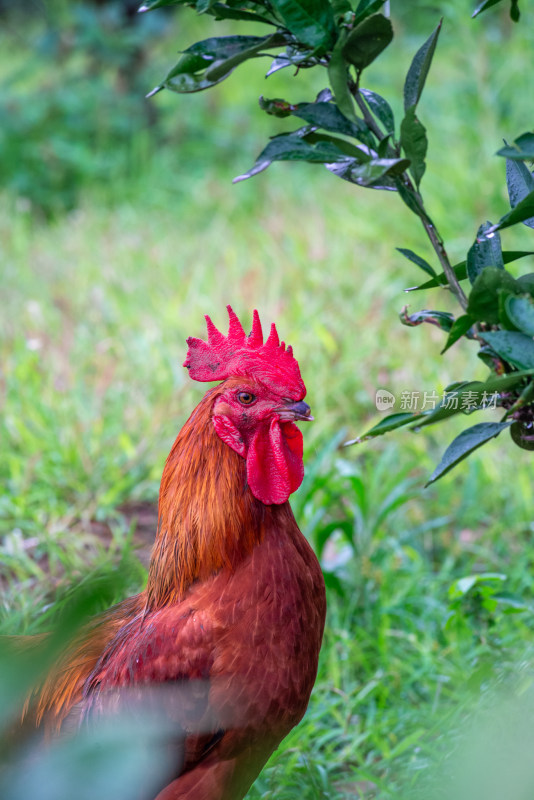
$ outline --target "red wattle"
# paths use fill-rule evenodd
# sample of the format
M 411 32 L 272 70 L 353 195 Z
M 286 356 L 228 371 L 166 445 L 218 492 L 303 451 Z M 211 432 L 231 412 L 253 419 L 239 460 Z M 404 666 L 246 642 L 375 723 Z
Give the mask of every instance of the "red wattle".
M 253 495 L 266 505 L 284 503 L 301 484 L 304 474 L 303 459 L 303 440 L 301 432 L 297 426 L 291 422 L 280 422 L 278 418 L 273 418 L 268 429 L 264 428 L 256 431 L 249 446 L 246 458 L 247 466 L 247 479 Z

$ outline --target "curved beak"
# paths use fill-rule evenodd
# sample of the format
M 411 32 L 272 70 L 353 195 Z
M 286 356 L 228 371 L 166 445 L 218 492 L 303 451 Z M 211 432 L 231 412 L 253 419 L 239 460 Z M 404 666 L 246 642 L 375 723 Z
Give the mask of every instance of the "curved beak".
M 306 421 L 312 421 L 315 419 L 311 415 L 311 409 L 309 405 L 303 401 L 296 402 L 290 402 L 274 410 L 279 413 L 280 420 L 285 421 L 295 421 L 299 420 Z

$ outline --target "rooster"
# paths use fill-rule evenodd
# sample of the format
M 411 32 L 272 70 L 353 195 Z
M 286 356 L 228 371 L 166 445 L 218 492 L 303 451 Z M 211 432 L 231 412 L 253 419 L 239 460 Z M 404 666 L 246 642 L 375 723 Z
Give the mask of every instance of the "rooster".
M 248 337 L 235 313 L 228 305 L 229 331 L 225 337 L 206 315 L 208 341 L 190 337 L 185 365 L 192 380 L 222 382 L 207 392 L 178 435 L 164 467 L 159 496 L 159 522 L 145 590 L 110 609 L 87 625 L 27 704 L 26 719 L 41 729 L 49 739 L 78 727 L 81 721 L 116 710 L 138 695 L 162 687 L 174 693 L 161 710 L 175 725 L 172 774 L 150 794 L 158 800 L 237 800 L 242 799 L 269 757 L 305 712 L 316 675 L 326 610 L 324 581 L 317 558 L 298 527 L 287 499 L 303 481 L 303 437 L 295 421 L 311 421 L 310 408 L 304 401 L 306 390 L 291 348 L 280 342 L 274 323 L 265 343 L 257 311 Z

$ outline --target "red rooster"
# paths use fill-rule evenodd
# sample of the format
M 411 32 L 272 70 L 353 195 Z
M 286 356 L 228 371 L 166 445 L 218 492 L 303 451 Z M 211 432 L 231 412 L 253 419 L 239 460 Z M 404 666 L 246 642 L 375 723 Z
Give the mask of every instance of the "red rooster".
M 28 715 L 49 737 L 80 724 L 80 720 L 118 708 L 137 692 L 163 685 L 177 688 L 176 699 L 165 705 L 177 727 L 173 774 L 156 800 L 238 800 L 244 796 L 271 754 L 305 712 L 316 675 L 325 616 L 325 589 L 319 562 L 297 525 L 287 499 L 303 481 L 302 436 L 294 421 L 312 419 L 304 399 L 306 390 L 291 348 L 280 343 L 274 323 L 265 344 L 258 314 L 254 311 L 252 331 L 247 337 L 236 315 L 228 305 L 229 333 L 224 337 L 207 316 L 208 341 L 189 337 L 185 365 L 194 381 L 223 381 L 207 392 L 179 434 L 165 464 L 159 496 L 159 522 L 145 591 L 120 603 L 93 621 L 82 633 L 30 702 Z

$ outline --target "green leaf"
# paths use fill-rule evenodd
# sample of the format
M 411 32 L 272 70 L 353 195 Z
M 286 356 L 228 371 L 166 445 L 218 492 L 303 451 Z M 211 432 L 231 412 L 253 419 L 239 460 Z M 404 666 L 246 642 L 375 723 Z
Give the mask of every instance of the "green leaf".
M 396 187 L 400 197 L 408 208 L 414 213 L 422 219 L 429 219 L 421 202 L 417 193 L 406 185 L 403 180 L 399 179 L 396 182 Z M 408 161 L 408 167 L 411 162 Z
M 528 132 L 515 139 L 513 146 L 507 145 L 498 151 L 497 155 L 503 156 L 509 159 L 520 160 L 530 160 L 534 159 L 534 133 Z
M 391 178 L 403 173 L 409 165 L 409 161 L 405 159 L 372 158 L 361 162 L 354 161 L 338 164 L 327 164 L 327 169 L 334 174 L 343 179 L 360 186 L 379 189 L 388 189 L 392 188 Z
M 354 24 L 358 24 L 363 19 L 369 16 L 379 10 L 386 0 L 360 0 L 360 1 L 355 11 L 355 15 Z
M 502 289 L 513 292 L 518 292 L 516 281 L 504 268 L 488 267 L 478 274 L 468 299 L 466 312 L 476 320 L 492 324 L 499 324 L 499 296 L 498 291 Z
M 375 14 L 366 18 L 350 31 L 342 49 L 343 58 L 359 71 L 371 64 L 393 39 L 393 30 L 390 20 L 381 14 Z
M 314 103 L 301 103 L 291 107 L 291 114 L 323 129 L 358 139 L 372 148 L 374 145 L 374 139 L 364 121 L 358 118 L 354 122 L 346 118 L 335 104 L 330 102 L 316 102 Z
M 453 441 L 449 446 L 442 457 L 441 461 L 432 474 L 426 485 L 427 486 L 434 482 L 447 473 L 468 456 L 475 450 L 491 439 L 499 435 L 502 431 L 510 426 L 510 422 L 489 422 L 484 423 L 479 423 L 464 431 L 457 437 Z
M 520 332 L 503 330 L 492 332 L 481 332 L 480 337 L 489 344 L 491 348 L 500 358 L 521 370 L 534 368 L 534 340 L 529 336 Z
M 442 355 L 445 352 L 462 337 L 466 334 L 476 321 L 468 313 L 457 318 L 454 322 L 450 330 L 448 338 L 444 348 L 441 352 Z
M 441 20 L 437 27 L 431 35 L 415 55 L 410 67 L 405 81 L 404 90 L 404 107 L 406 113 L 411 107 L 416 106 L 421 96 L 434 54 L 442 23 Z
M 503 0 L 483 0 L 476 8 L 472 15 L 472 19 L 477 16 L 484 11 L 488 9 L 502 1 Z M 520 18 L 520 14 L 518 4 L 518 0 L 511 0 L 510 15 L 511 19 L 515 22 L 518 22 Z
M 534 450 L 534 426 L 530 423 L 523 423 L 520 421 L 515 421 L 510 428 L 510 434 L 512 439 L 520 448 L 531 451 Z
M 484 11 L 497 4 L 503 0 L 483 0 L 475 9 L 471 17 L 474 18 Z
M 479 227 L 476 240 L 468 252 L 467 259 L 467 274 L 472 285 L 480 273 L 486 268 L 490 266 L 500 268 L 504 268 L 504 263 L 501 248 L 500 235 L 491 233 L 488 238 L 487 232 L 494 226 L 488 221 Z
M 528 168 L 523 162 L 506 159 L 506 175 L 507 185 L 511 208 L 515 208 L 530 192 L 534 191 L 534 178 Z M 534 216 L 528 219 L 523 220 L 523 224 L 534 229 Z
M 418 286 L 407 289 L 404 291 L 415 291 L 443 286 L 447 285 L 447 279 L 445 273 L 440 273 L 437 277 Z M 519 259 L 530 255 L 534 255 L 534 251 L 502 251 L 504 265 Z M 466 261 L 463 261 L 453 266 L 457 279 L 461 281 L 467 278 L 467 270 Z M 523 276 L 517 280 L 521 281 L 529 276 Z M 534 273 L 532 273 L 533 278 L 532 281 L 534 292 Z M 525 288 L 524 291 L 530 291 L 530 288 Z
M 273 18 L 268 18 L 266 8 L 262 9 L 263 13 L 259 14 L 252 10 L 248 11 L 240 8 L 234 8 L 221 2 L 213 2 L 205 11 L 217 20 L 222 20 L 227 19 L 260 22 L 278 27 L 277 21 Z
M 534 305 L 531 296 L 522 296 L 506 295 L 504 299 L 504 307 L 507 317 L 517 329 L 530 336 L 534 336 Z
M 396 250 L 406 257 L 409 260 L 414 263 L 418 266 L 429 275 L 436 277 L 436 273 L 433 267 L 425 260 L 410 249 L 402 248 L 396 248 Z
M 179 61 L 168 74 L 162 84 L 150 93 L 151 95 L 164 88 L 180 93 L 196 92 L 211 87 L 225 79 L 240 64 L 249 59 L 263 55 L 266 49 L 286 43 L 286 37 L 277 33 L 265 37 L 247 36 L 237 36 L 215 37 L 196 43 L 186 50 Z
M 400 142 L 406 156 L 411 161 L 410 170 L 418 189 L 426 168 L 425 161 L 428 145 L 426 130 L 417 117 L 415 106 L 411 106 L 407 111 L 404 118 L 401 123 L 400 134 L 401 135 Z
M 409 327 L 415 327 L 425 322 L 435 325 L 441 329 L 446 331 L 450 331 L 454 322 L 454 318 L 452 314 L 448 312 L 437 311 L 433 310 L 421 310 L 411 315 L 407 315 L 407 306 L 399 315 L 401 323 Z
M 149 11 L 157 8 L 164 7 L 172 5 L 184 5 L 187 0 L 146 0 L 142 4 L 138 9 L 138 12 L 141 13 Z
M 521 276 L 517 279 L 517 283 L 521 291 L 528 293 L 534 296 L 534 273 L 528 273 Z
M 382 125 L 387 135 L 388 133 L 394 134 L 394 116 L 390 106 L 384 98 L 377 94 L 367 89 L 359 89 L 360 93 L 364 98 L 370 110 Z
M 532 191 L 527 195 L 516 205 L 514 209 L 502 217 L 497 224 L 492 226 L 486 230 L 485 235 L 486 238 L 493 236 L 496 231 L 501 230 L 529 219 L 534 215 L 534 191 Z
M 234 183 L 242 181 L 251 177 L 266 169 L 274 161 L 306 161 L 316 163 L 348 162 L 354 160 L 349 157 L 331 141 L 319 140 L 315 145 L 306 141 L 303 137 L 305 133 L 301 130 L 287 134 L 282 134 L 272 139 L 260 154 L 254 166 L 246 173 L 235 178 Z
M 459 413 L 468 414 L 487 406 L 494 395 L 506 391 L 522 382 L 525 377 L 529 377 L 534 373 L 534 369 L 529 369 L 491 378 L 484 382 L 476 381 L 466 382 L 447 387 L 446 393 L 438 407 L 428 412 L 424 412 L 414 428 L 416 430 L 441 421 Z
M 353 122 L 357 124 L 357 119 L 354 108 L 354 101 L 349 89 L 349 76 L 348 65 L 345 60 L 342 53 L 342 49 L 348 35 L 346 29 L 343 29 L 335 45 L 330 59 L 328 65 L 328 78 L 335 100 L 336 104 L 343 115 Z
M 332 8 L 328 0 L 271 0 L 271 4 L 282 20 L 284 24 L 300 43 L 305 44 L 316 50 L 324 51 L 334 43 L 336 32 Z
M 422 414 L 402 412 L 391 414 L 384 418 L 360 437 L 346 442 L 344 446 L 350 446 L 381 435 L 418 420 Z

